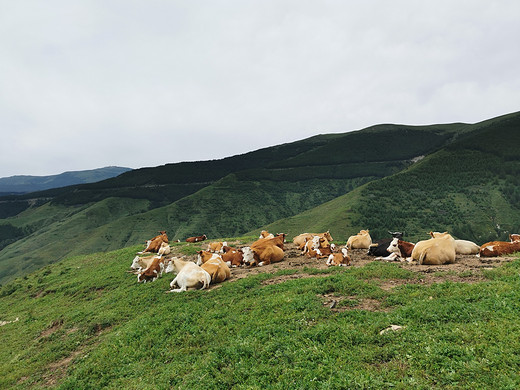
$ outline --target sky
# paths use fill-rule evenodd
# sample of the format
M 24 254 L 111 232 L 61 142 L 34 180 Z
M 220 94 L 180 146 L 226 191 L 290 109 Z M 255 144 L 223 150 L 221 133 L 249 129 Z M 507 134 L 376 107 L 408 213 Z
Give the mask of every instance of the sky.
M 460 122 L 473 123 L 520 110 L 520 0 L 392 0 L 255 0 L 138 0 L 0 0 L 0 178 L 16 175 L 49 175 L 108 166 L 151 167 L 175 162 L 217 159 L 302 139 L 318 134 L 347 132 L 382 123 L 395 123 L 412 125 Z

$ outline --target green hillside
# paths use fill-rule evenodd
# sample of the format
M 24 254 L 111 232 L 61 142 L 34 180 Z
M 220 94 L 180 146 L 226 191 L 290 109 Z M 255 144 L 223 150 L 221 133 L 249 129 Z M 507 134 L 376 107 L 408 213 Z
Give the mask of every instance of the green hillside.
M 171 238 L 184 240 L 187 236 L 205 234 L 211 237 L 235 236 L 280 219 L 301 213 L 342 195 L 365 183 L 397 173 L 411 164 L 410 159 L 449 143 L 455 137 L 468 131 L 468 124 L 423 126 L 382 125 L 351 133 L 320 135 L 296 142 L 272 147 L 220 160 L 174 164 L 130 171 L 115 178 L 97 183 L 45 191 L 18 197 L 0 198 L 0 214 L 5 215 L 0 226 L 8 235 L 0 240 L 0 284 L 69 255 L 104 251 L 144 242 L 159 230 L 166 230 Z M 407 148 L 397 147 L 407 143 Z
M 520 362 L 518 356 L 520 333 L 520 259 L 493 270 L 436 272 L 437 283 L 424 283 L 425 274 L 416 273 L 397 264 L 373 262 L 363 267 L 302 268 L 277 272 L 276 268 L 238 280 L 225 282 L 217 289 L 166 295 L 172 276 L 167 274 L 153 283 L 137 284 L 135 276 L 125 273 L 139 245 L 117 251 L 68 258 L 5 285 L 0 290 L 0 389 L 19 389 L 277 389 L 399 388 L 434 389 L 461 388 L 518 388 L 520 384 Z M 396 332 L 379 333 L 393 324 L 405 327 Z M 330 302 L 339 302 L 333 309 Z
M 369 183 L 341 197 L 307 212 L 263 226 L 272 231 L 284 230 L 295 235 L 303 230 L 318 231 L 329 229 L 336 236 L 343 240 L 362 229 L 369 229 L 375 238 L 387 237 L 387 230 L 400 230 L 406 232 L 406 237 L 412 241 L 425 238 L 429 231 L 449 231 L 459 238 L 473 240 L 480 244 L 493 239 L 507 239 L 508 233 L 520 232 L 520 115 L 515 114 L 474 125 L 472 132 L 464 134 L 459 139 L 397 174 Z

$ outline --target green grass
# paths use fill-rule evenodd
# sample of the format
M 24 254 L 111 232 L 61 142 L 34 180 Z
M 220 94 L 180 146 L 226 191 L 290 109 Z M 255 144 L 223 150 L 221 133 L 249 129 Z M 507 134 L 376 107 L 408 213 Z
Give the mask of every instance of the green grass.
M 140 245 L 118 251 L 68 258 L 0 288 L 0 321 L 20 320 L 0 327 L 0 388 L 20 389 L 50 387 L 65 389 L 154 389 L 158 388 L 245 389 L 417 388 L 422 389 L 497 388 L 519 388 L 520 378 L 520 260 L 486 272 L 487 281 L 475 284 L 445 282 L 428 286 L 415 284 L 416 274 L 400 268 L 398 264 L 373 263 L 361 268 L 334 268 L 319 274 L 310 268 L 298 272 L 309 277 L 269 285 L 262 282 L 291 272 L 285 271 L 258 275 L 222 284 L 220 288 L 179 294 L 165 294 L 172 276 L 168 275 L 153 283 L 137 284 L 134 276 L 125 272 Z M 325 295 L 341 300 L 336 312 L 325 304 Z M 405 326 L 404 330 L 379 335 L 380 331 L 392 324 Z M 398 286 L 389 291 L 380 287 L 383 280 L 401 281 Z M 378 303 L 375 310 L 363 310 L 356 306 L 367 300 Z

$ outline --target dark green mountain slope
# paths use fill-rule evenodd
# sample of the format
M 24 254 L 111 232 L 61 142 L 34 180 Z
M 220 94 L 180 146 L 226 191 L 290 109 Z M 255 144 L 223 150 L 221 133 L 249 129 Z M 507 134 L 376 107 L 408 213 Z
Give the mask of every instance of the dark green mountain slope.
M 265 227 L 270 230 L 284 230 L 295 235 L 303 230 L 318 231 L 329 228 L 338 239 L 344 240 L 361 229 L 370 229 L 375 238 L 388 237 L 387 230 L 405 230 L 407 239 L 414 240 L 425 239 L 428 231 L 449 231 L 459 238 L 475 240 L 478 244 L 495 239 L 506 239 L 509 232 L 520 232 L 520 115 L 514 114 L 475 125 L 472 132 L 461 135 L 458 140 L 399 173 L 367 184 L 341 197 L 299 215 L 278 221 Z
M 413 157 L 418 157 L 450 144 L 456 138 L 464 137 L 476 128 L 472 125 L 455 124 L 424 126 L 382 125 L 351 133 L 314 136 L 305 140 L 215 161 L 175 164 L 129 172 L 116 178 L 93 184 L 43 192 L 9 200 L 33 202 L 31 207 L 13 217 L 0 220 L 0 225 L 11 233 L 0 253 L 0 283 L 70 254 L 81 254 L 118 248 L 143 242 L 159 230 L 167 230 L 172 239 L 184 239 L 190 235 L 206 233 L 210 238 L 235 236 L 280 219 L 301 213 L 345 194 L 363 184 L 395 174 L 409 166 Z M 297 226 L 294 230 L 307 230 L 308 224 Z

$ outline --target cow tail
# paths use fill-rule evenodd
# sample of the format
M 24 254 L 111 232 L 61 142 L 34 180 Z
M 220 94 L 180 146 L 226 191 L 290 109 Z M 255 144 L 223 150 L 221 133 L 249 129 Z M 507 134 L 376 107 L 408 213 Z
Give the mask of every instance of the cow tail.
M 419 265 L 422 265 L 424 260 L 425 260 L 426 256 L 426 251 L 423 251 L 420 256 L 418 262 Z

